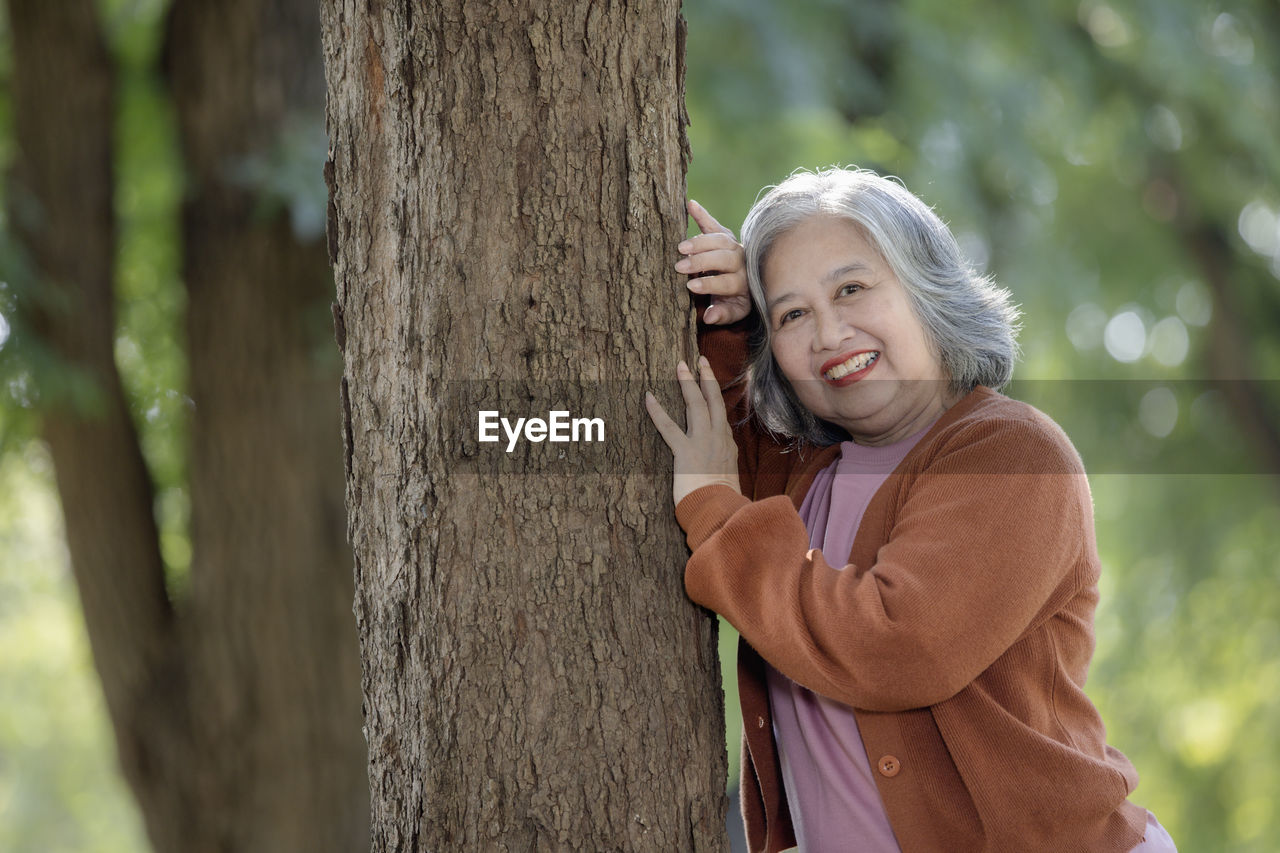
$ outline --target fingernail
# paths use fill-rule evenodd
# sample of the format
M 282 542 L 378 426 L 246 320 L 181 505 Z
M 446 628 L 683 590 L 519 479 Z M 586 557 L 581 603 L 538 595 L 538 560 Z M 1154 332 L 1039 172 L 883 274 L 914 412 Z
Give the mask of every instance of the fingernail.
M 697 293 L 703 292 L 704 286 L 700 283 L 700 279 L 691 279 L 687 282 L 687 286 L 690 291 Z
M 679 251 L 683 253 L 687 253 L 691 251 L 692 245 L 690 241 L 685 241 L 680 243 L 677 247 Z
M 675 264 L 675 269 L 680 272 L 688 272 L 691 266 L 691 262 L 686 259 L 682 259 Z
M 709 363 L 708 359 L 704 356 L 700 356 L 698 360 L 699 365 L 705 368 L 709 368 Z

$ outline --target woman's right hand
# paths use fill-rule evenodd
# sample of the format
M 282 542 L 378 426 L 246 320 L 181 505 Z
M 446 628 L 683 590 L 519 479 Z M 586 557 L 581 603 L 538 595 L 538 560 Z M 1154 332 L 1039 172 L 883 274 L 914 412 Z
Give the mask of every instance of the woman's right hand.
M 687 209 L 702 233 L 679 244 L 678 250 L 686 256 L 674 265 L 677 271 L 691 276 L 686 286 L 693 292 L 712 296 L 711 303 L 703 315 L 703 323 L 721 325 L 733 323 L 746 317 L 751 311 L 751 300 L 748 288 L 744 250 L 731 231 L 723 226 L 696 201 L 688 200 Z

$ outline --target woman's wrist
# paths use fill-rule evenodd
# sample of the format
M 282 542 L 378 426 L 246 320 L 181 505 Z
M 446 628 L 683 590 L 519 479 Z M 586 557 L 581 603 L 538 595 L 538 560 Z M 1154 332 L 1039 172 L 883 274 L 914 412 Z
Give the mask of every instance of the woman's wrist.
M 688 493 L 677 503 L 675 511 L 678 521 L 685 532 L 690 549 L 695 550 L 725 524 L 738 510 L 751 503 L 736 487 L 723 483 L 707 483 Z

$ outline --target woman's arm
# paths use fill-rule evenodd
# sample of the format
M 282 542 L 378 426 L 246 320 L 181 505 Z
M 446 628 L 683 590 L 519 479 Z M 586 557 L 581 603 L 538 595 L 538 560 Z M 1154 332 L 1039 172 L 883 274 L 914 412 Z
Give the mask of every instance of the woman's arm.
M 686 567 L 686 589 L 693 600 L 722 614 L 763 657 L 795 681 L 823 695 L 865 710 L 896 711 L 936 704 L 959 692 L 1023 637 L 1096 580 L 1088 575 L 1094 564 L 1081 556 L 1091 541 L 1091 511 L 1086 484 L 1070 445 L 1035 421 L 985 422 L 952 437 L 913 484 L 873 565 L 833 568 L 819 550 L 810 550 L 807 532 L 790 500 L 782 496 L 750 504 L 723 489 L 704 489 L 688 496 L 676 509 L 694 552 Z

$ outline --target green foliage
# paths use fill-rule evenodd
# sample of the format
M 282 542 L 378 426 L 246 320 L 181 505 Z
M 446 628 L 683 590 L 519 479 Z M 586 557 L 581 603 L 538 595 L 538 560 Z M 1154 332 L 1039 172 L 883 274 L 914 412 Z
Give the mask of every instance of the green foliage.
M 1108 722 L 1111 741 L 1131 757 L 1144 777 L 1135 798 L 1158 814 L 1184 850 L 1273 850 L 1277 827 L 1273 809 L 1280 755 L 1275 736 L 1280 710 L 1280 598 L 1274 594 L 1275 540 L 1280 514 L 1273 477 L 1171 476 L 1130 477 L 1108 475 L 1093 477 L 1106 582 L 1099 617 L 1099 648 L 1089 690 Z
M 115 356 L 156 494 L 155 510 L 171 586 L 178 588 L 184 584 L 191 557 L 186 456 L 192 402 L 187 394 L 185 317 L 186 299 L 181 280 L 180 212 L 183 187 L 183 169 L 178 147 L 176 121 L 164 85 L 155 72 L 164 3 L 154 0 L 114 0 L 102 4 L 103 25 L 119 74 L 117 121 L 115 129 L 116 177 L 115 209 L 118 231 L 115 278 L 117 291 L 117 330 Z
M 0 454 L 6 450 L 8 436 L 16 433 L 29 434 L 31 428 L 22 403 L 27 394 L 23 389 L 27 375 L 16 354 L 15 337 L 19 335 L 16 301 L 18 284 L 24 276 L 20 255 L 10 235 L 4 183 L 0 180 Z M 12 110 L 10 96 L 10 35 L 4 7 L 0 6 L 0 176 L 8 173 L 13 155 Z
M 114 744 L 89 652 L 60 533 L 60 519 L 48 456 L 34 441 L 21 450 L 0 455 L 0 553 L 4 556 L 0 578 L 0 849 L 11 851 L 80 851 L 84 853 L 136 853 L 147 848 L 141 823 L 115 764 Z

